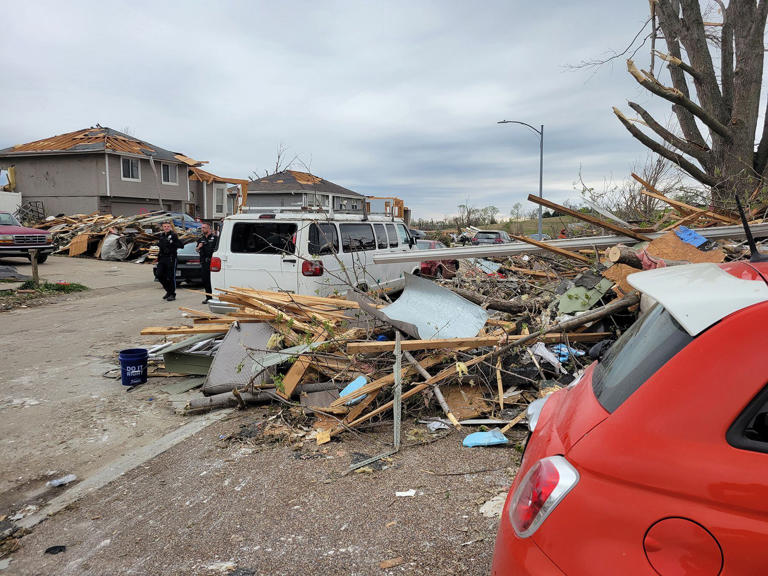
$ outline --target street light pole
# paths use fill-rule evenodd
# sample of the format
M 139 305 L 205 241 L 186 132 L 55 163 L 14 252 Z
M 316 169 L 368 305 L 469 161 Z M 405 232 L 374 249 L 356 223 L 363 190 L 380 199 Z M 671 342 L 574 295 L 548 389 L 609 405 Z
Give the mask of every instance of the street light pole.
M 543 153 L 544 131 L 544 125 L 540 124 L 540 129 L 537 129 L 531 125 L 520 121 L 515 121 L 503 120 L 496 123 L 501 124 L 519 124 L 527 127 L 539 135 L 540 139 L 540 163 L 539 186 L 539 198 L 543 198 Z M 542 206 L 541 203 L 538 207 L 538 239 L 541 240 L 543 232 L 542 221 Z

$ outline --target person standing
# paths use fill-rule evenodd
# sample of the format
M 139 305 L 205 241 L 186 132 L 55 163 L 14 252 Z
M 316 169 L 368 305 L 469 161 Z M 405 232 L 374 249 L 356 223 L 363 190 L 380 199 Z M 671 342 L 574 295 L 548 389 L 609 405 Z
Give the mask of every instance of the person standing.
M 212 289 L 211 285 L 210 266 L 212 257 L 217 247 L 217 238 L 212 232 L 210 224 L 203 223 L 201 229 L 202 234 L 197 243 L 197 250 L 200 256 L 201 274 L 203 284 L 206 293 L 205 298 L 202 302 L 204 304 L 211 300 Z
M 157 265 L 157 274 L 158 278 L 166 292 L 162 299 L 169 301 L 175 301 L 177 250 L 184 245 L 173 230 L 171 222 L 162 222 L 162 232 L 158 241 L 159 251 Z

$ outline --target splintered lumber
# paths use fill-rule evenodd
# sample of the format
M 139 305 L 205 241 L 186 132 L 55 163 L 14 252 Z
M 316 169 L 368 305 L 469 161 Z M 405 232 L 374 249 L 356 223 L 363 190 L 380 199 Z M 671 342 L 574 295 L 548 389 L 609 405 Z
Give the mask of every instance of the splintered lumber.
M 438 349 L 475 348 L 493 346 L 509 341 L 519 340 L 527 337 L 527 335 L 502 335 L 498 336 L 483 336 L 468 338 L 457 338 L 426 340 L 402 340 L 401 345 L 402 350 L 431 350 Z M 602 340 L 612 334 L 608 332 L 588 333 L 571 333 L 565 334 L 552 332 L 540 335 L 536 338 L 546 343 L 557 343 L 567 340 L 573 342 L 592 342 Z M 364 354 L 394 351 L 394 342 L 390 341 L 376 342 L 351 342 L 347 344 L 347 354 Z
M 461 426 L 444 397 L 438 385 L 433 386 L 434 395 L 446 416 L 451 422 L 455 428 L 460 430 Z M 415 358 L 407 351 L 403 351 L 403 355 L 410 364 L 414 366 L 421 376 L 427 381 L 431 379 L 431 376 Z
M 604 221 L 587 214 L 574 210 L 568 208 L 537 196 L 530 194 L 528 200 L 566 214 L 573 216 L 578 219 L 588 222 L 595 225 L 612 231 L 618 234 L 631 237 L 641 241 L 650 241 L 650 238 L 631 229 L 623 227 L 613 223 Z
M 640 192 L 648 196 L 664 202 L 668 204 L 680 212 L 685 216 L 691 214 L 698 214 L 728 224 L 738 224 L 738 219 L 722 215 L 716 212 L 702 209 L 692 206 L 680 201 L 668 197 L 660 193 L 638 175 L 633 172 L 632 177 L 642 185 Z
M 140 335 L 161 335 L 166 336 L 170 335 L 187 334 L 220 333 L 226 333 L 230 328 L 230 323 L 223 323 L 221 324 L 204 324 L 192 326 L 164 327 L 147 327 L 141 330 Z
M 611 262 L 625 264 L 633 268 L 642 269 L 642 263 L 636 252 L 632 249 L 622 244 L 619 244 L 608 249 L 607 253 L 607 257 Z
M 592 263 L 590 259 L 578 253 L 574 252 L 548 244 L 545 242 L 541 242 L 525 236 L 519 236 L 510 234 L 510 237 L 516 240 L 530 244 L 552 252 L 564 256 L 589 264 Z
M 289 399 L 312 362 L 312 357 L 303 353 L 293 364 L 284 377 L 283 382 L 283 390 L 278 390 L 278 394 L 287 399 Z M 327 336 L 326 330 L 321 330 L 312 338 L 312 343 L 316 343 L 324 341 Z
M 370 393 L 377 391 L 386 386 L 394 383 L 394 374 L 392 373 L 371 382 L 351 393 L 341 397 L 333 401 L 329 406 L 340 406 L 363 395 L 368 394 L 370 399 Z M 442 355 L 426 358 L 420 361 L 421 366 L 425 369 L 442 362 L 446 360 L 448 356 Z M 414 372 L 414 368 L 408 366 L 401 369 L 403 378 Z
M 506 266 L 502 269 L 505 271 L 510 271 L 521 274 L 526 275 L 537 277 L 548 278 L 557 278 L 557 274 L 553 272 L 542 271 L 538 270 L 534 270 L 512 266 Z M 574 254 L 573 252 L 569 252 L 569 255 Z M 551 248 L 548 244 L 546 248 Z

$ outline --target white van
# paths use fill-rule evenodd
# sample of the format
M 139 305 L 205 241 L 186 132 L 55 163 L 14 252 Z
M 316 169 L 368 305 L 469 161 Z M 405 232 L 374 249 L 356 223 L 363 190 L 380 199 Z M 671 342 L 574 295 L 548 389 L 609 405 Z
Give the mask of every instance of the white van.
M 413 271 L 414 263 L 374 264 L 373 257 L 375 253 L 411 252 L 416 244 L 402 220 L 382 215 L 368 215 L 263 209 L 227 217 L 223 223 L 218 246 L 211 263 L 211 281 L 214 294 L 218 288 L 245 287 L 259 290 L 282 291 L 308 295 L 327 296 L 336 293 L 345 293 L 350 287 L 391 292 L 404 287 L 403 272 Z M 232 307 L 215 299 L 208 303 L 213 312 L 225 312 Z

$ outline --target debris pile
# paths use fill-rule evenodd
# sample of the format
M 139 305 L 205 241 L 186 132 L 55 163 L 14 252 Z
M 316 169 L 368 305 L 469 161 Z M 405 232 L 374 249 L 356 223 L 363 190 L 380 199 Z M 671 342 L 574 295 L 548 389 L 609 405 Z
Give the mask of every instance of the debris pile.
M 574 382 L 636 320 L 640 297 L 627 282 L 628 275 L 641 270 L 691 263 L 718 263 L 745 258 L 748 251 L 743 242 L 722 238 L 719 227 L 712 242 L 682 224 L 662 233 L 641 231 L 579 213 L 579 218 L 621 235 L 613 237 L 600 236 L 590 249 L 515 236 L 516 240 L 536 248 L 527 253 L 520 243 L 504 258 L 464 258 L 454 278 L 436 281 L 406 274 L 405 291 L 392 303 L 374 295 L 349 292 L 345 298 L 309 296 L 234 288 L 220 291 L 216 298 L 231 305 L 230 313 L 220 314 L 181 308 L 192 321 L 191 326 L 145 328 L 142 335 L 185 336 L 182 341 L 166 344 L 162 351 L 167 370 L 204 376 L 203 395 L 184 406 L 187 413 L 262 403 L 286 403 L 313 420 L 312 438 L 321 444 L 347 431 L 392 418 L 396 449 L 403 413 L 425 424 L 429 434 L 443 428 L 496 427 L 465 436 L 465 446 L 488 446 L 507 442 L 509 429 L 525 421 L 527 405 Z M 681 220 L 704 225 L 725 223 L 730 217 L 678 203 L 673 205 Z
M 152 250 L 158 240 L 154 235 L 160 232 L 162 223 L 170 220 L 170 213 L 158 211 L 129 217 L 106 215 L 95 213 L 87 215 L 79 214 L 68 216 L 49 217 L 33 227 L 48 230 L 53 236 L 53 243 L 57 248 L 54 253 L 65 253 L 71 256 L 90 256 L 107 260 L 121 260 L 138 259 L 142 261 L 156 258 L 156 249 Z M 177 230 L 181 241 L 190 240 L 196 236 L 195 230 L 189 229 L 183 231 Z

